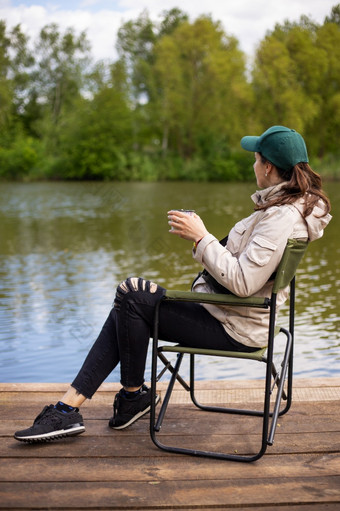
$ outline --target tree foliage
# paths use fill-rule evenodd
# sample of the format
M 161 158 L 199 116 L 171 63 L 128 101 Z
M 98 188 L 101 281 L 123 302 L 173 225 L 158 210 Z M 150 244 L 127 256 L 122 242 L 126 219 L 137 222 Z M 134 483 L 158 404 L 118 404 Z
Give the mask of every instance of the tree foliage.
M 267 35 L 258 48 L 253 73 L 253 85 L 257 104 L 260 108 L 259 118 L 263 126 L 269 126 L 276 117 L 276 123 L 291 126 L 306 136 L 311 153 L 319 156 L 338 151 L 337 134 L 339 130 L 340 54 L 340 26 L 337 21 L 340 10 L 340 5 L 332 9 L 332 16 L 326 19 L 323 25 L 317 25 L 304 16 L 299 23 L 286 22 L 282 25 L 277 25 L 273 31 Z
M 77 34 L 71 27 L 63 33 L 56 24 L 44 26 L 35 42 L 30 41 L 19 25 L 8 31 L 5 22 L 0 20 L 0 176 L 11 178 L 104 179 L 124 180 L 139 179 L 208 179 L 212 180 L 245 179 L 252 175 L 251 156 L 240 149 L 239 140 L 245 134 L 257 134 L 274 124 L 282 124 L 297 129 L 306 137 L 310 155 L 326 159 L 339 153 L 338 136 L 340 129 L 340 4 L 334 6 L 322 25 L 305 16 L 293 23 L 288 20 L 269 31 L 258 46 L 251 70 L 246 66 L 246 56 L 240 49 L 237 39 L 228 34 L 219 22 L 204 14 L 193 20 L 179 8 L 163 11 L 158 22 L 152 21 L 146 9 L 135 19 L 123 23 L 117 34 L 118 59 L 113 62 L 93 62 L 86 33 Z
M 6 27 L 4 22 L 0 20 L 0 103 L 1 107 L 0 112 L 0 129 L 3 139 L 3 131 L 8 124 L 10 119 L 11 107 L 13 99 L 12 88 L 12 84 L 9 78 L 10 61 L 8 51 L 10 45 L 10 41 L 6 34 Z
M 218 23 L 214 23 L 209 17 L 200 17 L 194 23 L 184 22 L 172 34 L 161 38 L 155 48 L 155 81 L 157 85 L 157 114 L 160 124 L 163 151 L 168 149 L 177 150 L 182 157 L 190 158 L 194 155 L 209 154 L 215 142 L 222 141 L 230 147 L 239 140 L 244 109 L 249 103 L 250 91 L 246 81 L 244 56 L 238 48 L 237 41 L 231 37 L 227 37 Z M 231 116 L 227 124 L 226 117 Z

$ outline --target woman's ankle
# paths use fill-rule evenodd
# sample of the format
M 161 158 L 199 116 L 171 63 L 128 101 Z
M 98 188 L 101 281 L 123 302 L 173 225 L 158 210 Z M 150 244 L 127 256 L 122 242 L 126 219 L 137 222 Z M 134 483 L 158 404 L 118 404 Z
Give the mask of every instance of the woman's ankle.
M 84 402 L 87 398 L 78 391 L 73 387 L 69 387 L 69 388 L 59 401 L 63 403 L 74 408 L 80 408 L 80 407 Z

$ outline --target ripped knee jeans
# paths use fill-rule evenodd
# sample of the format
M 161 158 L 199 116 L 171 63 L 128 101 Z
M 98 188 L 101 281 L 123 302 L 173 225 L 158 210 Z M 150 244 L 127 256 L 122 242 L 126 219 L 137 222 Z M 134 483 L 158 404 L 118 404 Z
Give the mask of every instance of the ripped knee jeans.
M 150 281 L 140 278 L 128 278 L 117 287 L 114 305 L 98 337 L 93 345 L 72 385 L 78 392 L 90 399 L 120 361 L 121 375 L 121 382 L 123 386 L 132 387 L 139 386 L 144 383 L 144 373 L 149 341 L 152 330 L 155 306 L 165 292 L 165 289 Z
M 130 277 L 118 285 L 114 302 L 114 306 L 116 310 L 120 310 L 120 306 L 123 300 L 128 293 L 145 292 L 153 294 L 157 293 L 158 298 L 159 296 L 158 292 L 158 288 L 163 289 L 159 286 L 153 282 L 144 279 L 139 277 Z
M 117 322 L 117 337 L 120 356 L 121 370 L 121 381 L 122 385 L 130 387 L 136 387 L 144 383 L 144 372 L 149 342 L 153 326 L 155 306 L 165 292 L 165 289 L 150 281 L 142 278 L 128 278 L 118 286 L 114 303 L 114 308 L 116 312 Z

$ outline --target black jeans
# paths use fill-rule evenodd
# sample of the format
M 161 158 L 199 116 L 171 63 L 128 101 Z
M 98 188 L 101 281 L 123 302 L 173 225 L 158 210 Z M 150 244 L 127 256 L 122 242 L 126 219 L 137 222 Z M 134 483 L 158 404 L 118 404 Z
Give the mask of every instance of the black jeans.
M 121 385 L 128 387 L 137 387 L 143 384 L 148 346 L 153 327 L 155 305 L 164 294 L 165 289 L 142 279 L 128 279 L 118 287 L 114 306 L 109 315 L 97 339 L 92 347 L 72 385 L 78 392 L 86 397 L 91 398 L 101 384 L 120 361 L 121 377 Z M 219 349 L 237 351 L 254 351 L 254 348 L 247 348 L 230 337 L 225 331 L 220 322 L 216 319 L 202 306 L 196 303 L 164 301 L 160 306 L 159 329 L 159 339 L 192 347 Z

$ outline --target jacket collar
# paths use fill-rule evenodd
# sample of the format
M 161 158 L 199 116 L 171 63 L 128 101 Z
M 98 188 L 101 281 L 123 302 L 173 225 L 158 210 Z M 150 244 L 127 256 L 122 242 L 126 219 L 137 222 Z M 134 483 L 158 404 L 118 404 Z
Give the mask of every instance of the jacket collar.
M 277 185 L 260 190 L 256 191 L 252 196 L 251 194 L 251 198 L 255 204 L 262 204 L 273 198 L 275 195 L 279 195 L 283 186 L 286 185 L 286 182 L 282 182 Z

